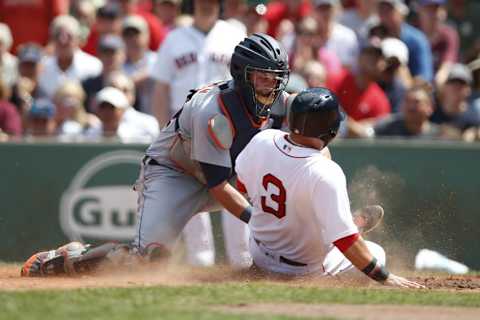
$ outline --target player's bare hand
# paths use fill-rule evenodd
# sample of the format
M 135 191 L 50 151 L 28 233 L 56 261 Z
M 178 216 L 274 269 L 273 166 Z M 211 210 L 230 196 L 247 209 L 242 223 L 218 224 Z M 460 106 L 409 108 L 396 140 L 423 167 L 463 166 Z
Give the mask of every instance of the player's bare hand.
M 404 288 L 422 289 L 427 288 L 423 285 L 418 283 L 399 276 L 393 275 L 395 274 L 390 273 L 388 277 L 385 281 L 384 284 L 388 286 Z

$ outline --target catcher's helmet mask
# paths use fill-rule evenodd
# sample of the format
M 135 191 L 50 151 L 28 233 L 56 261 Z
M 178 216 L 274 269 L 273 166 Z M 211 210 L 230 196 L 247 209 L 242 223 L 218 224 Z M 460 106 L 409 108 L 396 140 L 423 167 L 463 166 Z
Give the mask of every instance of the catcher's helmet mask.
M 295 97 L 291 105 L 289 116 L 289 128 L 292 133 L 298 134 L 307 137 L 317 138 L 323 140 L 325 147 L 337 135 L 341 122 L 345 117 L 342 111 L 336 96 L 329 90 L 325 88 L 311 88 L 303 91 Z
M 271 106 L 278 98 L 287 85 L 289 76 L 288 57 L 286 52 L 275 39 L 265 34 L 256 33 L 244 39 L 236 46 L 231 61 L 231 73 L 237 90 L 243 95 L 245 104 L 251 113 L 261 120 L 269 116 Z M 270 89 L 268 93 L 261 92 L 254 81 L 256 72 L 264 74 L 267 79 L 269 77 L 276 80 L 275 85 Z

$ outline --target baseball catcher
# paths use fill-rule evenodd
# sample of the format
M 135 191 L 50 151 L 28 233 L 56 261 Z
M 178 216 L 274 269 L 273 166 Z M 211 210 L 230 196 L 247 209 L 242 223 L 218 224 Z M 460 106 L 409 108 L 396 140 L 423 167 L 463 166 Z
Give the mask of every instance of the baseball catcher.
M 191 91 L 182 107 L 161 131 L 157 139 L 148 149 L 142 161 L 139 177 L 135 185 L 138 196 L 138 212 L 140 217 L 134 241 L 129 246 L 109 244 L 93 248 L 76 243 L 63 246 L 56 250 L 38 253 L 30 258 L 22 269 L 23 276 L 56 274 L 63 272 L 81 272 L 95 268 L 104 260 L 129 264 L 139 260 L 149 261 L 168 256 L 185 224 L 198 212 L 216 210 L 222 206 L 235 216 L 247 222 L 251 211 L 249 203 L 231 183 L 235 177 L 234 167 L 237 156 L 256 133 L 267 126 L 271 108 L 278 104 L 277 109 L 283 109 L 288 95 L 284 90 L 289 78 L 288 56 L 284 48 L 273 38 L 265 34 L 253 34 L 242 41 L 236 46 L 231 59 L 230 69 L 233 80 L 212 84 L 206 87 Z

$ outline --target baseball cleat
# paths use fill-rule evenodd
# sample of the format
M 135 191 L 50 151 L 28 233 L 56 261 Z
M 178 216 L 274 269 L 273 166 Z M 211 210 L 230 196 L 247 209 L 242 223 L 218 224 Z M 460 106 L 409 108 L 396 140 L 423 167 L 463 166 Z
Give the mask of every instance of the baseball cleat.
M 47 251 L 43 252 L 40 252 L 33 255 L 24 263 L 21 269 L 21 276 L 24 277 L 38 277 L 43 276 L 41 268 L 43 261 L 47 259 L 47 258 L 51 253 Z
M 69 270 L 71 260 L 80 256 L 84 252 L 86 251 L 86 246 L 78 242 L 71 242 L 56 249 L 40 252 L 33 255 L 24 263 L 21 269 L 21 277 L 43 277 L 64 274 Z
M 364 234 L 370 232 L 378 226 L 382 220 L 384 216 L 384 209 L 379 205 L 372 205 L 356 210 L 352 215 L 355 223 L 359 229 L 360 233 Z

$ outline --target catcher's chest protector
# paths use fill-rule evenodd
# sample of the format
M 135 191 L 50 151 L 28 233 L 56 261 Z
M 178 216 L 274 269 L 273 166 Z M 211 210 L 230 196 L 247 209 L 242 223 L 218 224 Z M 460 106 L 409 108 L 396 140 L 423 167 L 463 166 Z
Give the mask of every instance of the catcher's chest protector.
M 260 131 L 262 124 L 258 124 L 254 122 L 254 118 L 248 113 L 247 108 L 242 101 L 242 97 L 232 88 L 230 88 L 226 85 L 220 85 L 221 92 L 219 98 L 219 104 L 222 111 L 231 123 L 235 133 L 234 135 L 232 144 L 230 148 L 230 153 L 232 161 L 232 166 L 234 169 L 235 160 L 239 154 L 256 134 Z

